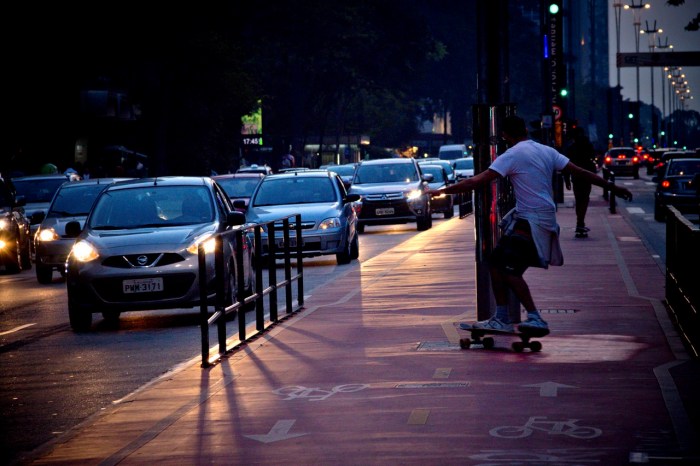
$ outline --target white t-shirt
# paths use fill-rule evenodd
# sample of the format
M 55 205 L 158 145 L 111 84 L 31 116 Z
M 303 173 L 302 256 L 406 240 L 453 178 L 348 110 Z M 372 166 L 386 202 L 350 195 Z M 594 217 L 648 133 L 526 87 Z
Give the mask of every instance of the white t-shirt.
M 496 158 L 489 167 L 503 177 L 508 176 L 513 186 L 516 200 L 516 211 L 520 213 L 550 211 L 554 212 L 557 208 L 553 198 L 552 178 L 555 171 L 563 169 L 569 162 L 568 158 L 549 146 L 543 145 L 531 140 L 526 140 L 518 143 Z

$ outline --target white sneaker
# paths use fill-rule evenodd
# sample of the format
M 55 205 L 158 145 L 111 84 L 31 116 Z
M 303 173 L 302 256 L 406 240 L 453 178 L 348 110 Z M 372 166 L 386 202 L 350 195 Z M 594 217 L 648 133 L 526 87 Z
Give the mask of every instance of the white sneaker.
M 505 323 L 500 320 L 495 316 L 487 320 L 475 322 L 473 325 L 473 328 L 489 330 L 496 330 L 508 332 L 513 332 L 514 328 L 513 324 L 509 323 Z

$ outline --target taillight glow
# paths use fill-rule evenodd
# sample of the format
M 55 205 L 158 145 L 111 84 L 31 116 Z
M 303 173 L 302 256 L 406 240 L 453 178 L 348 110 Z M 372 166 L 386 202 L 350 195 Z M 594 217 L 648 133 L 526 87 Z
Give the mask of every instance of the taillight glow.
M 670 188 L 671 184 L 669 180 L 663 180 L 661 183 L 661 187 L 665 189 L 666 189 Z

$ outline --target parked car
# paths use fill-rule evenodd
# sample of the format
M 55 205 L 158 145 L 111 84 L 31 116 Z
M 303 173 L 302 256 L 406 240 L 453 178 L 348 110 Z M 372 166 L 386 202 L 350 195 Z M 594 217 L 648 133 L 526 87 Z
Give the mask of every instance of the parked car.
M 31 239 L 29 221 L 25 216 L 22 209 L 25 202 L 24 196 L 20 195 L 15 196 L 13 191 L 0 177 L 0 266 L 3 266 L 8 273 L 19 273 L 23 269 L 31 269 L 30 247 Z
M 424 175 L 432 175 L 432 181 L 428 183 L 431 189 L 439 189 L 448 185 L 448 176 L 443 166 L 430 164 L 421 164 L 421 170 Z M 439 196 L 433 196 L 431 199 L 431 204 L 432 212 L 443 213 L 445 219 L 453 217 L 454 211 L 454 196 L 450 194 L 444 194 L 444 193 Z
M 45 216 L 41 213 L 35 214 L 37 219 L 42 218 L 41 222 L 33 239 L 35 254 L 35 269 L 37 281 L 42 284 L 48 284 L 52 282 L 54 269 L 65 276 L 65 263 L 68 255 L 76 239 L 66 235 L 66 226 L 69 222 L 78 221 L 81 230 L 94 202 L 103 189 L 116 181 L 121 181 L 127 179 L 99 178 L 90 179 L 66 183 L 60 186 L 51 203 Z
M 309 170 L 271 175 L 263 179 L 250 200 L 246 214 L 247 221 L 251 223 L 267 223 L 295 214 L 301 214 L 302 246 L 303 255 L 309 257 L 324 255 L 335 255 L 338 264 L 347 264 L 359 257 L 359 240 L 357 232 L 357 217 L 353 203 L 359 200 L 358 195 L 348 195 L 341 179 L 337 174 L 324 170 Z M 279 221 L 275 239 L 283 248 L 283 223 Z M 268 255 L 268 237 L 266 229 L 261 235 L 263 254 Z M 292 233 L 290 240 L 294 248 L 296 239 Z M 242 207 L 242 203 L 236 200 L 235 207 Z M 292 218 L 290 226 L 295 223 Z
M 438 165 L 443 167 L 447 175 L 447 184 L 452 184 L 456 183 L 457 179 L 456 173 L 451 161 L 446 160 L 442 160 L 418 159 L 418 163 L 422 166 L 424 164 Z
M 208 303 L 215 298 L 214 277 L 214 234 L 231 230 L 245 222 L 245 215 L 234 210 L 229 198 L 221 187 L 209 177 L 160 177 L 131 180 L 112 184 L 99 194 L 81 232 L 79 222 L 71 222 L 65 226 L 69 236 L 79 232 L 67 260 L 67 274 L 68 308 L 71 327 L 77 332 L 90 329 L 93 312 L 100 312 L 108 321 L 116 321 L 123 311 L 195 307 L 200 301 L 198 262 L 198 248 L 201 243 L 207 252 L 205 281 Z M 243 235 L 243 270 L 239 269 L 235 259 L 236 235 L 227 235 L 223 247 L 225 268 L 226 304 L 232 303 L 237 295 L 237 275 L 243 274 L 246 297 L 252 293 L 255 286 L 252 265 L 253 246 L 248 235 Z
M 672 158 L 667 163 L 664 169 L 664 173 L 657 179 L 657 187 L 655 193 L 654 219 L 658 221 L 666 220 L 666 206 L 673 206 L 683 213 L 691 213 L 700 214 L 700 158 Z
M 454 160 L 458 158 L 463 158 L 469 156 L 468 147 L 464 144 L 453 144 L 447 145 L 440 146 L 438 156 L 440 159 L 447 160 Z
M 273 173 L 272 168 L 267 165 L 263 165 L 261 166 L 256 164 L 252 164 L 252 165 L 239 168 L 235 173 L 260 173 L 264 175 L 268 175 Z
M 422 174 L 418 164 L 414 159 L 406 158 L 363 160 L 358 166 L 349 193 L 360 195 L 361 201 L 358 206 L 358 231 L 363 232 L 367 225 L 383 225 L 416 222 L 418 231 L 426 230 L 432 227 L 432 213 L 430 197 L 427 193 L 432 176 Z
M 333 172 L 339 175 L 344 184 L 347 190 L 349 188 L 357 166 L 357 163 L 347 163 L 349 164 L 333 165 L 324 165 L 318 168 L 328 170 Z
M 464 157 L 452 161 L 452 165 L 455 171 L 457 179 L 468 178 L 474 176 L 474 161 L 473 157 Z
M 51 202 L 59 187 L 70 180 L 66 175 L 58 174 L 50 174 L 48 175 L 34 175 L 12 178 L 12 183 L 18 195 L 24 196 L 25 200 L 24 212 L 26 217 L 29 219 L 32 226 L 32 233 L 35 233 L 41 220 L 33 220 L 34 214 L 42 214 L 45 216 Z
M 636 179 L 639 179 L 640 159 L 633 147 L 615 147 L 609 149 L 605 154 L 603 160 L 603 175 L 607 180 L 611 171 L 616 177 L 621 176 L 631 176 Z
M 239 199 L 243 200 L 247 206 L 250 198 L 255 189 L 266 174 L 255 172 L 238 172 L 240 173 L 219 175 L 212 177 L 224 190 L 232 202 Z M 237 209 L 244 212 L 244 209 Z
M 658 162 L 656 163 L 654 173 L 657 175 L 661 175 L 665 172 L 665 168 L 668 161 L 672 159 L 685 158 L 693 158 L 698 157 L 695 151 L 672 150 L 664 152 L 661 156 Z

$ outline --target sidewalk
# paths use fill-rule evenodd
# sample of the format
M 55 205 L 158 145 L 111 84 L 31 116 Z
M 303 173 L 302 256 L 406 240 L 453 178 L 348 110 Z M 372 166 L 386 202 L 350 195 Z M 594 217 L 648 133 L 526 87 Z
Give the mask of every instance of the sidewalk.
M 638 236 L 620 214 L 611 216 L 595 188 L 587 219 L 591 231 L 588 240 L 574 239 L 574 208 L 561 207 L 558 215 L 565 266 L 526 272 L 533 296 L 553 332 L 542 340 L 542 352 L 512 352 L 509 337 L 496 337 L 496 348 L 460 350 L 457 322 L 476 319 L 473 218 L 449 220 L 354 268 L 338 282 L 306 298 L 306 309 L 209 369 L 199 367 L 198 360 L 148 386 L 56 441 L 34 464 L 292 464 L 296 465 L 441 464 L 586 464 L 619 465 L 647 461 L 653 464 L 698 464 L 698 364 L 688 358 L 663 308 L 664 276 Z

